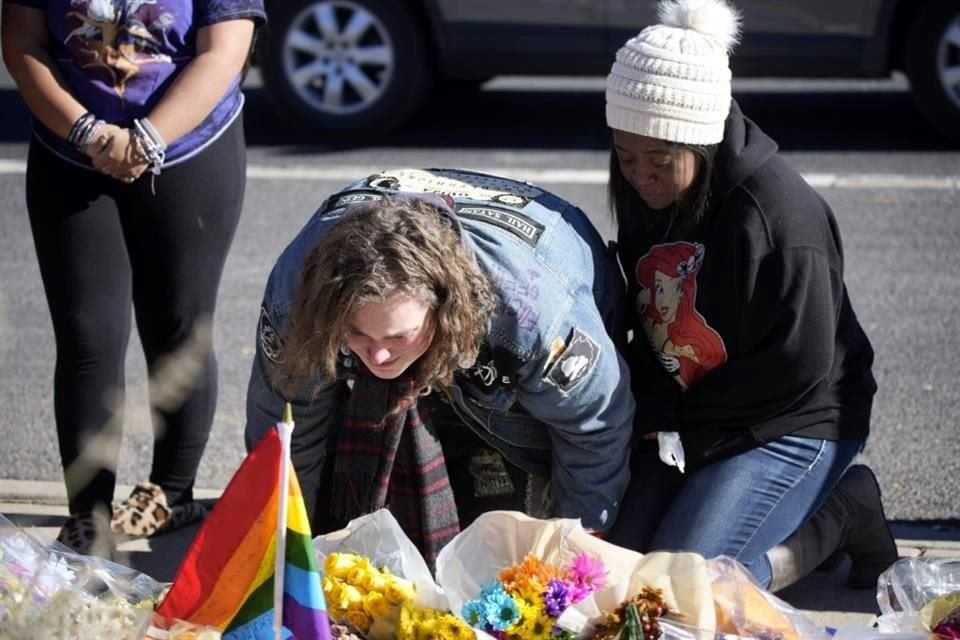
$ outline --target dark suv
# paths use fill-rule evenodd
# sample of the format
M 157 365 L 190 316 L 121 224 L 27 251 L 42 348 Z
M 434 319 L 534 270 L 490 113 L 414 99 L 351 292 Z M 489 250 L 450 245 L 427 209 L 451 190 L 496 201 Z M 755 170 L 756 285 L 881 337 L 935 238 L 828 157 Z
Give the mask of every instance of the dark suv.
M 396 127 L 415 110 L 433 86 L 440 84 L 471 85 L 498 75 L 606 75 L 616 50 L 627 38 L 655 20 L 655 0 L 269 0 L 270 23 L 257 51 L 267 90 L 282 111 L 305 127 L 317 131 L 374 134 Z M 906 73 L 919 107 L 934 127 L 953 140 L 960 140 L 960 0 L 733 0 L 744 16 L 745 33 L 731 60 L 735 76 L 826 77 L 886 77 L 895 69 Z

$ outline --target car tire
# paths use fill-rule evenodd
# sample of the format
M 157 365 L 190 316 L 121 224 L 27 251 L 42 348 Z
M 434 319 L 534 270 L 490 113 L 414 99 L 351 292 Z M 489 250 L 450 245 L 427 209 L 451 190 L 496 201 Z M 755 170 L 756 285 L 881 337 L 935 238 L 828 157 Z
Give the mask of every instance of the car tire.
M 385 133 L 403 123 L 423 100 L 429 87 L 427 44 L 419 23 L 403 3 L 396 0 L 279 0 L 269 10 L 269 27 L 260 54 L 262 75 L 267 92 L 287 122 L 308 133 L 367 136 Z
M 960 142 L 960 35 L 960 3 L 931 0 L 922 9 L 908 35 L 905 65 L 905 70 L 911 85 L 912 92 L 923 115 L 938 131 L 954 142 Z

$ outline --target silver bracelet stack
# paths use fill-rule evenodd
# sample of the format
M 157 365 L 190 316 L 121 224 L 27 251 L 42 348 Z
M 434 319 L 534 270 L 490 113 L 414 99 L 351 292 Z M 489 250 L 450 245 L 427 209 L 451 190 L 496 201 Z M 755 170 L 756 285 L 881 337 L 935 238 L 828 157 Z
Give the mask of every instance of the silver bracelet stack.
M 132 134 L 137 150 L 147 164 L 149 169 L 154 175 L 158 175 L 165 160 L 166 144 L 159 133 L 146 117 L 133 120 Z
M 67 139 L 80 153 L 84 153 L 86 146 L 90 144 L 95 137 L 98 130 L 106 123 L 101 119 L 97 119 L 91 112 L 86 112 L 77 119 L 72 126 L 68 134 Z

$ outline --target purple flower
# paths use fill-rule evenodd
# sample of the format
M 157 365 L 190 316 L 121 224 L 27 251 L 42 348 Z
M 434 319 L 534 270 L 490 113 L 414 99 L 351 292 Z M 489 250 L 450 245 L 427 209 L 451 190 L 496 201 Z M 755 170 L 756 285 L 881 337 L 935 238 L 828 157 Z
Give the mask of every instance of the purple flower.
M 570 590 L 567 583 L 563 581 L 555 579 L 551 579 L 548 583 L 545 591 L 543 595 L 543 599 L 548 617 L 557 618 L 571 603 L 571 597 Z

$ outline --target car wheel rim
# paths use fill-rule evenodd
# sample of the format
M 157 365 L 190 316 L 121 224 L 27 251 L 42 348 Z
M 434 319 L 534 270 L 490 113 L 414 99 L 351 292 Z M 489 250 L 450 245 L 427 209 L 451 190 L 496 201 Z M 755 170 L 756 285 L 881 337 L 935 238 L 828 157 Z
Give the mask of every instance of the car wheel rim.
M 362 6 L 348 1 L 325 1 L 315 3 L 307 7 L 294 18 L 284 40 L 283 53 L 284 72 L 291 87 L 303 101 L 315 110 L 341 115 L 362 111 L 381 97 L 390 81 L 395 67 L 393 43 L 385 26 L 375 15 Z
M 960 14 L 948 25 L 941 39 L 938 49 L 937 63 L 939 76 L 945 91 L 955 107 L 960 108 Z

